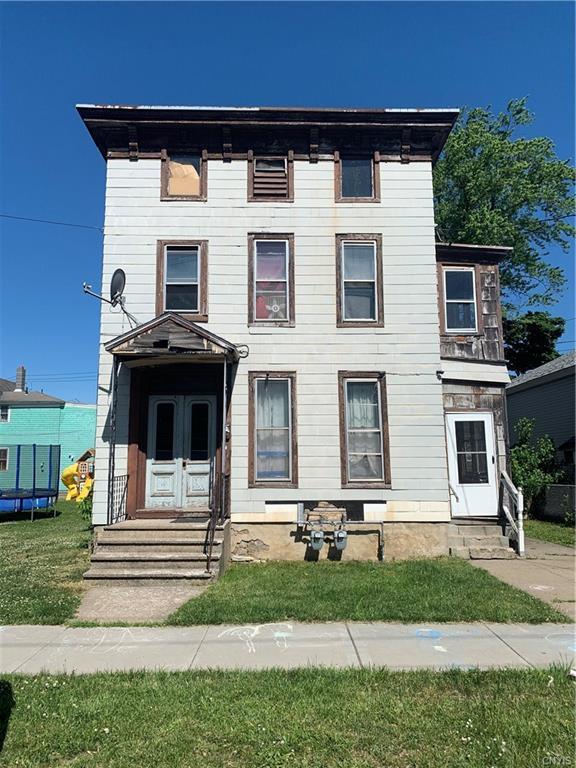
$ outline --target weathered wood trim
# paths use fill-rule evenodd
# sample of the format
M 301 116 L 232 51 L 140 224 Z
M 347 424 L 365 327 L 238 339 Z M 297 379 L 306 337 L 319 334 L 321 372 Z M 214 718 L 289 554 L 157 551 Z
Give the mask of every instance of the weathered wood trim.
M 290 151 L 285 155 L 266 155 L 260 154 L 256 155 L 250 150 L 247 154 L 247 169 L 248 173 L 247 198 L 247 202 L 277 202 L 281 203 L 294 201 L 294 152 Z M 287 185 L 287 193 L 285 197 L 273 196 L 254 196 L 254 183 L 255 161 L 261 159 L 286 159 Z
M 157 316 L 166 311 L 164 303 L 164 279 L 165 247 L 170 246 L 190 246 L 199 247 L 199 264 L 200 272 L 198 312 L 194 313 L 179 312 L 175 313 L 193 322 L 208 322 L 208 240 L 158 240 L 157 245 L 155 307 Z
M 346 371 L 338 371 L 338 391 L 339 415 L 341 481 L 341 488 L 380 489 L 388 489 L 392 488 L 391 479 L 390 448 L 389 437 L 389 421 L 387 399 L 386 373 L 376 371 Z M 354 481 L 348 479 L 348 467 L 346 421 L 345 381 L 351 379 L 374 379 L 379 381 L 381 410 L 382 434 L 383 466 L 384 479 L 380 481 Z
M 298 459 L 297 422 L 296 371 L 250 371 L 248 375 L 249 389 L 248 432 L 248 488 L 298 488 Z M 263 378 L 288 379 L 292 382 L 290 387 L 291 399 L 290 405 L 291 409 L 291 481 L 256 480 L 255 454 L 256 440 L 255 434 L 256 420 L 256 380 Z
M 335 234 L 336 252 L 336 324 L 337 328 L 354 327 L 361 328 L 366 327 L 379 328 L 384 327 L 383 269 L 382 244 L 382 234 L 374 234 L 355 233 L 351 234 Z M 342 243 L 349 240 L 376 242 L 376 275 L 375 284 L 377 310 L 377 317 L 374 321 L 345 320 L 343 316 Z
M 127 517 L 133 517 L 138 509 L 143 507 L 145 496 L 146 444 L 147 428 L 147 402 L 146 389 L 141 372 L 131 368 L 130 373 L 129 435 L 128 447 L 127 472 L 128 476 L 126 510 Z
M 200 155 L 200 195 L 170 195 L 168 192 L 168 183 L 169 173 L 168 164 L 170 156 L 166 149 L 162 149 L 160 153 L 161 165 L 161 184 L 160 199 L 165 202 L 176 201 L 206 202 L 207 197 L 208 154 L 206 148 L 195 152 L 191 151 L 181 153 L 181 154 Z
M 335 196 L 335 202 L 340 203 L 381 203 L 380 175 L 379 164 L 383 156 L 377 151 L 374 152 L 372 158 L 372 177 L 373 195 L 370 197 L 343 197 L 341 184 L 342 182 L 342 158 L 339 151 L 334 151 L 334 174 Z M 347 152 L 347 156 L 352 157 Z
M 248 326 L 295 327 L 295 279 L 294 256 L 294 233 L 260 233 L 250 232 L 248 236 Z M 286 240 L 288 244 L 288 316 L 288 320 L 256 320 L 255 315 L 254 296 L 255 270 L 255 244 L 256 240 Z

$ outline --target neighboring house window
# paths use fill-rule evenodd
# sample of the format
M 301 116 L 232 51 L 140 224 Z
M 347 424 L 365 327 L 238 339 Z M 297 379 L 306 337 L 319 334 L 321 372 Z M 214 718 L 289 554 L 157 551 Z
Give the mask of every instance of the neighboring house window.
M 444 277 L 445 331 L 453 333 L 473 333 L 477 331 L 476 295 L 475 280 L 475 270 L 473 266 L 464 268 L 444 268 L 443 273 Z
M 390 482 L 387 411 L 385 375 L 377 372 L 358 373 L 352 372 L 339 372 L 339 395 L 341 415 L 341 466 L 343 487 L 388 487 Z
M 248 200 L 253 202 L 262 201 L 293 201 L 293 164 L 292 153 L 287 157 L 258 157 L 254 158 L 249 155 L 248 164 Z
M 279 234 L 250 234 L 248 238 L 249 256 L 249 271 L 248 324 L 253 325 L 277 325 L 294 326 L 294 246 L 293 235 Z
M 165 311 L 177 312 L 197 321 L 207 321 L 207 241 L 158 241 L 157 266 L 156 314 L 160 314 Z
M 9 466 L 9 448 L 3 447 L 5 448 L 0 448 L 0 472 L 7 471 Z
M 251 372 L 249 376 L 250 398 L 250 441 L 249 482 L 251 486 L 288 487 L 297 487 L 297 458 L 295 400 L 296 374 L 291 372 Z
M 376 202 L 380 201 L 379 157 L 377 153 L 373 156 L 342 156 L 336 151 L 335 156 L 335 183 L 336 201 L 359 202 Z
M 194 154 L 169 154 L 163 150 L 161 165 L 161 199 L 166 200 L 206 200 L 207 194 L 207 158 L 200 153 Z
M 0 423 L 3 422 L 9 422 L 10 418 L 10 410 L 8 406 L 4 405 L 3 405 L 1 406 L 0 407 Z
M 352 235 L 336 235 L 337 263 L 336 267 L 337 283 L 337 323 L 338 327 L 351 326 L 383 326 L 383 292 L 381 242 L 381 235 Z

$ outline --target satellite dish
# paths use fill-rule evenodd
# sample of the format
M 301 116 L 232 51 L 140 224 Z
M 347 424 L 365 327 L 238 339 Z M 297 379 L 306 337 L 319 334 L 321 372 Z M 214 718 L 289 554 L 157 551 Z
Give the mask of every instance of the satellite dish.
M 112 276 L 110 284 L 110 303 L 114 306 L 118 303 L 122 296 L 126 282 L 126 277 L 125 272 L 121 269 L 116 269 Z

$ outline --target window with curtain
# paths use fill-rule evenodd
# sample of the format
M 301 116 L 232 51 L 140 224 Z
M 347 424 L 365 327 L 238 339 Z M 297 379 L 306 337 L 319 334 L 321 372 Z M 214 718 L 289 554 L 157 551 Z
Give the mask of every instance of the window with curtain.
M 340 198 L 374 198 L 373 158 L 368 157 L 356 158 L 344 157 L 340 161 L 340 186 Z
M 348 481 L 375 481 L 384 479 L 382 425 L 382 415 L 380 397 L 380 385 L 378 379 L 368 381 L 350 380 L 345 380 L 345 408 L 347 460 Z
M 165 309 L 183 312 L 197 313 L 199 309 L 200 263 L 198 246 L 166 246 L 165 253 Z
M 291 432 L 292 428 L 291 405 L 291 379 L 260 378 L 255 380 L 255 479 L 268 481 L 291 480 Z
M 376 268 L 376 244 L 372 242 L 349 242 L 343 241 L 341 246 L 342 270 L 342 317 L 344 321 L 365 320 L 372 321 L 377 321 Z
M 444 269 L 445 322 L 445 329 L 450 332 L 475 332 L 477 328 L 475 288 L 475 273 L 473 268 L 456 268 L 452 269 Z
M 289 304 L 288 262 L 289 249 L 287 240 L 266 240 L 254 240 L 253 278 L 254 302 L 254 321 L 289 321 L 290 317 Z

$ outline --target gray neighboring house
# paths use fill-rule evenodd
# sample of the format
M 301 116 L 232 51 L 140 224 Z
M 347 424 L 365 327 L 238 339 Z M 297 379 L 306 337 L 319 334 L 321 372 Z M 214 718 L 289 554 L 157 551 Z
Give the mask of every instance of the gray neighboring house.
M 575 471 L 574 462 L 575 440 L 575 375 L 576 352 L 573 351 L 517 377 L 506 388 L 506 397 L 510 443 L 513 447 L 517 439 L 515 427 L 520 418 L 525 417 L 534 420 L 534 439 L 547 435 L 552 439 L 556 448 L 558 461 L 564 466 L 565 472 L 564 484 L 552 486 L 547 492 L 543 512 L 546 517 L 563 517 L 565 507 L 574 505 L 574 483 Z

